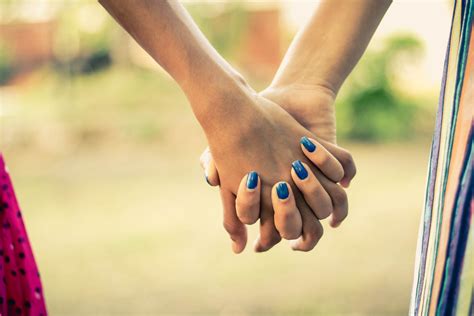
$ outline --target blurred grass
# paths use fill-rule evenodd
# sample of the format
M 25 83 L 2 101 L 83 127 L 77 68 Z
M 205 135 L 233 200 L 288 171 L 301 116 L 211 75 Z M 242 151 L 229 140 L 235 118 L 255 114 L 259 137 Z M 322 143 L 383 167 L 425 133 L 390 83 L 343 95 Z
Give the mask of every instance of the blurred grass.
M 231 252 L 229 239 L 221 226 L 221 212 L 218 193 L 205 184 L 197 159 L 205 144 L 205 139 L 178 87 L 163 74 L 130 67 L 115 66 L 105 71 L 72 77 L 44 70 L 38 72 L 21 85 L 4 94 L 3 103 L 9 115 L 3 121 L 3 131 L 9 133 L 2 145 L 18 194 L 43 278 L 49 308 L 52 315 L 298 315 L 398 315 L 407 313 L 410 293 L 418 224 L 422 204 L 429 141 L 422 138 L 410 143 L 374 144 L 344 143 L 353 153 L 358 165 L 358 176 L 349 190 L 350 216 L 340 229 L 334 230 L 326 226 L 326 235 L 312 253 L 294 253 L 283 243 L 266 254 L 253 254 L 251 244 L 243 255 L 235 256 Z M 256 235 L 256 227 L 251 227 L 250 244 Z M 147 129 L 150 123 L 152 128 L 150 134 L 139 132 Z
M 221 209 L 217 191 L 206 186 L 197 158 L 206 143 L 181 91 L 164 73 L 134 67 L 124 53 L 127 49 L 120 28 L 100 7 L 81 2 L 67 7 L 60 15 L 56 52 L 58 59 L 24 78 L 15 78 L 15 86 L 1 86 L 0 146 L 7 159 L 40 268 L 51 315 L 407 315 L 418 226 L 423 197 L 429 142 L 424 136 L 432 130 L 436 92 L 411 99 L 402 93 L 388 69 L 393 65 L 384 52 L 374 55 L 366 54 L 338 99 L 339 134 L 347 139 L 355 136 L 354 127 L 363 129 L 358 138 L 382 141 L 411 139 L 409 143 L 373 144 L 343 143 L 353 153 L 358 166 L 358 174 L 349 191 L 350 216 L 338 230 L 325 226 L 327 233 L 312 253 L 293 253 L 284 242 L 266 254 L 254 254 L 250 249 L 258 227 L 251 227 L 249 248 L 240 256 L 232 255 L 229 240 L 221 225 Z M 238 4 L 231 4 L 226 14 L 219 4 L 189 8 L 214 45 L 228 58 L 239 52 L 246 14 Z M 113 64 L 85 74 L 74 67 L 74 61 L 90 61 L 96 52 L 108 54 Z M 80 29 L 81 16 L 87 17 L 85 26 L 93 25 L 94 19 L 106 16 L 100 28 L 91 33 Z M 255 69 L 251 68 L 249 82 L 258 89 L 266 86 L 261 78 L 251 77 Z M 407 103 L 423 110 L 407 113 Z M 354 100 L 359 100 L 361 110 L 355 117 Z M 373 98 L 372 91 L 382 91 L 385 98 Z M 367 111 L 368 100 L 374 105 L 372 113 Z M 73 34 L 80 45 L 71 45 Z M 391 102 L 392 111 L 387 111 L 387 100 Z
M 312 253 L 293 253 L 283 242 L 267 254 L 255 254 L 249 249 L 240 256 L 232 255 L 227 237 L 221 226 L 221 213 L 217 191 L 206 186 L 197 162 L 199 145 L 176 146 L 173 152 L 165 145 L 85 149 L 75 152 L 52 155 L 27 155 L 7 150 L 6 155 L 23 209 L 44 282 L 49 307 L 52 315 L 145 315 L 149 314 L 284 315 L 312 314 L 317 315 L 375 315 L 406 314 L 409 301 L 418 223 L 422 203 L 428 146 L 424 144 L 363 145 L 346 144 L 353 152 L 359 167 L 359 174 L 349 190 L 350 216 L 340 229 L 334 230 L 325 225 L 326 235 Z M 251 227 L 251 241 L 255 237 L 256 227 Z

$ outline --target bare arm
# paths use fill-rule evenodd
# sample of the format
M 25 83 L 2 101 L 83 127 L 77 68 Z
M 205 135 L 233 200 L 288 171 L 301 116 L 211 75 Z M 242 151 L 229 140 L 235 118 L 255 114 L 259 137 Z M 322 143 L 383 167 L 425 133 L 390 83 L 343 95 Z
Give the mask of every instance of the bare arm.
M 294 120 L 290 115 L 276 104 L 256 94 L 232 68 L 213 48 L 199 30 L 185 10 L 178 2 L 163 0 L 99 0 L 109 12 L 135 39 L 179 84 L 187 96 L 194 112 L 205 132 L 221 178 L 220 187 L 224 211 L 224 225 L 233 240 L 233 248 L 236 253 L 242 251 L 247 241 L 246 226 L 238 220 L 235 207 L 235 198 L 241 178 L 250 170 L 258 171 L 261 183 L 261 212 L 257 213 L 260 218 L 260 236 L 255 245 L 256 251 L 266 251 L 279 242 L 282 237 L 293 239 L 304 236 L 293 248 L 308 251 L 314 247 L 321 236 L 322 227 L 317 218 L 292 181 L 291 174 L 288 167 L 294 160 L 301 160 L 311 164 L 301 151 L 298 141 L 302 136 L 314 137 L 311 133 Z M 274 224 L 271 195 L 272 185 L 282 179 L 294 187 L 296 208 L 292 210 L 294 216 L 300 218 L 281 237 Z M 337 186 L 321 174 L 321 180 Z M 338 194 L 345 202 L 343 192 Z
M 272 83 L 272 87 L 287 86 L 295 84 L 321 86 L 327 88 L 336 93 L 344 81 L 358 61 L 365 50 L 372 36 L 385 13 L 391 4 L 391 0 L 329 0 L 321 2 L 310 20 L 298 33 L 292 42 Z
M 235 111 L 235 107 L 231 107 L 229 103 L 215 101 L 225 93 L 240 94 L 245 94 L 248 87 L 238 73 L 220 56 L 206 39 L 182 5 L 176 1 L 158 0 L 98 0 L 117 21 L 176 81 L 181 87 L 190 101 L 194 112 L 203 127 L 219 120 L 219 115 L 228 115 Z

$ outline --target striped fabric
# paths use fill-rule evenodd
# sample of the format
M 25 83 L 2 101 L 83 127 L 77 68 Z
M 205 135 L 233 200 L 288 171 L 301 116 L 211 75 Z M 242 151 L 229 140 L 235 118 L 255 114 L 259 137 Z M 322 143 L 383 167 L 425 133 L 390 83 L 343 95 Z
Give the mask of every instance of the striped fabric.
M 474 247 L 474 234 L 472 230 L 473 214 L 473 174 L 472 170 L 473 154 L 474 64 L 474 40 L 472 31 L 473 17 L 473 0 L 455 0 L 450 36 L 446 56 L 434 136 L 432 144 L 424 209 L 420 228 L 410 311 L 410 315 L 473 315 Z

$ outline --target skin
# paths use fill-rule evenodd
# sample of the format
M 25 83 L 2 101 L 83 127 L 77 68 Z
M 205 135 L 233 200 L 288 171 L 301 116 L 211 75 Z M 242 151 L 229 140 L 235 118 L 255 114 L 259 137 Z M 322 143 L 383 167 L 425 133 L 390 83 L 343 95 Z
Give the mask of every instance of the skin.
M 270 86 L 259 94 L 277 103 L 305 127 L 319 137 L 319 142 L 338 160 L 344 171 L 344 175 L 340 183 L 344 187 L 348 187 L 357 170 L 349 153 L 336 145 L 336 130 L 334 101 L 341 86 L 364 52 L 372 36 L 391 2 L 387 0 L 352 0 L 350 1 L 322 1 L 309 21 L 297 34 L 291 44 Z M 304 196 L 309 206 L 316 210 L 327 203 L 326 197 L 315 191 L 318 185 L 323 185 L 331 197 L 333 207 L 330 225 L 337 228 L 347 215 L 347 199 L 339 187 L 319 181 L 310 171 L 308 178 L 302 181 L 295 177 L 295 173 L 292 169 L 292 178 Z M 248 209 L 242 208 L 238 211 L 250 218 L 255 218 L 259 202 L 255 192 L 251 193 L 241 190 L 237 197 L 241 205 L 249 205 Z M 288 201 L 281 201 L 277 198 L 273 198 L 275 213 L 274 221 L 278 226 L 287 227 L 286 217 L 279 215 L 288 213 L 288 208 L 292 208 L 291 191 Z M 211 185 L 218 185 L 220 180 L 218 171 L 212 163 L 210 152 L 206 151 L 201 162 Z M 328 171 L 322 164 L 327 163 L 303 149 L 304 154 L 319 168 Z M 327 206 L 323 206 L 320 216 L 325 216 Z M 293 249 L 298 250 L 297 241 L 293 245 Z M 231 226 L 241 225 L 235 221 Z M 316 150 L 316 156 L 321 151 Z
M 306 251 L 314 247 L 322 234 L 322 226 L 293 182 L 288 166 L 296 159 L 312 165 L 300 149 L 298 142 L 301 136 L 316 137 L 299 123 L 280 106 L 263 95 L 255 93 L 242 78 L 214 49 L 208 42 L 182 6 L 178 2 L 159 0 L 101 0 L 100 2 L 106 9 L 134 38 L 178 83 L 186 95 L 197 119 L 205 132 L 213 158 L 213 163 L 220 176 L 220 188 L 224 211 L 224 226 L 231 236 L 234 252 L 242 251 L 246 243 L 246 227 L 238 220 L 236 208 L 236 195 L 242 178 L 250 170 L 257 170 L 261 178 L 260 199 L 260 236 L 255 245 L 255 251 L 267 251 L 282 239 L 275 226 L 271 194 L 273 184 L 282 180 L 287 182 L 291 185 L 295 203 L 302 223 L 290 225 L 283 235 L 287 238 L 302 236 L 297 247 Z M 314 167 L 310 167 L 321 182 L 335 184 Z M 329 196 L 335 190 L 328 190 Z
M 299 190 L 292 190 L 297 192 L 301 191 L 303 195 L 309 197 L 311 205 L 315 206 L 314 210 L 310 208 L 314 215 L 302 214 L 303 224 L 308 223 L 308 227 L 304 227 L 303 231 L 311 232 L 292 242 L 291 246 L 293 250 L 306 251 L 312 250 L 323 234 L 323 228 L 318 219 L 326 218 L 328 213 L 332 214 L 330 223 L 332 227 L 337 227 L 347 217 L 348 211 L 347 195 L 341 186 L 326 178 L 321 176 L 321 162 L 331 161 L 328 172 L 340 173 L 342 167 L 344 176 L 341 182 L 346 181 L 347 185 L 355 175 L 356 169 L 354 162 L 350 153 L 336 145 L 322 139 L 312 138 L 318 149 L 310 155 L 299 143 L 299 150 L 309 157 L 303 161 L 310 176 L 303 182 L 295 176 L 294 171 L 290 169 L 291 178 Z M 247 235 L 244 224 L 251 224 L 255 221 L 241 221 L 238 216 L 225 216 L 225 227 L 232 241 L 232 248 L 237 254 L 244 249 Z M 260 207 L 259 191 L 250 192 L 240 189 L 236 195 L 240 205 L 247 205 L 247 207 L 239 207 L 235 211 L 253 219 L 259 216 Z M 275 212 L 274 217 L 275 226 L 280 233 L 279 224 L 291 231 L 291 225 L 284 222 L 289 219 L 287 209 L 292 208 L 297 213 L 298 209 L 291 200 L 284 203 L 272 197 L 272 204 Z M 206 171 L 207 177 L 211 185 L 218 185 L 221 178 L 225 178 L 209 163 L 213 163 L 212 156 L 209 150 L 205 150 L 201 158 L 201 164 Z M 333 99 L 329 98 L 321 91 L 321 97 L 312 99 L 323 108 L 333 106 Z M 331 124 L 321 124 L 327 128 L 327 134 L 330 135 L 332 130 Z M 242 188 L 247 176 L 246 174 L 241 181 L 240 188 Z M 292 183 L 288 178 L 280 178 L 278 180 Z M 287 169 L 294 160 L 285 165 Z M 308 161 L 314 160 L 318 165 Z M 286 239 L 294 239 L 285 237 L 289 235 L 282 235 Z M 324 143 L 326 147 L 320 146 Z M 223 212 L 227 212 L 225 207 Z M 297 226 L 292 228 L 297 230 Z M 285 98 L 286 102 L 290 100 Z M 256 243 L 258 247 L 258 238 Z

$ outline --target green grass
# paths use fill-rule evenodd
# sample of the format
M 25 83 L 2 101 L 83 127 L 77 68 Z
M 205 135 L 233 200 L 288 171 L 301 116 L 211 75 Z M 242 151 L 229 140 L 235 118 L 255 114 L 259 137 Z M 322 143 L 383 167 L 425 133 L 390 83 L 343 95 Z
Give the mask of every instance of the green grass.
M 418 224 L 422 204 L 428 148 L 427 144 L 417 145 L 347 145 L 353 152 L 359 168 L 357 178 L 349 190 L 350 216 L 340 228 L 335 230 L 325 225 L 326 233 L 316 249 L 309 253 L 293 253 L 284 242 L 266 254 L 255 254 L 248 248 L 241 256 L 231 254 L 229 241 L 221 225 L 220 205 L 217 192 L 206 185 L 197 162 L 199 150 L 204 143 L 202 139 L 188 146 L 177 146 L 170 142 L 144 147 L 111 146 L 106 148 L 84 148 L 59 154 L 37 154 L 8 150 L 6 154 L 43 278 L 48 305 L 52 315 L 155 315 L 160 314 L 271 315 L 371 315 L 406 314 L 408 309 Z M 257 227 L 251 227 L 251 241 L 255 236 Z M 191 125 L 189 129 L 196 132 L 197 126 Z

